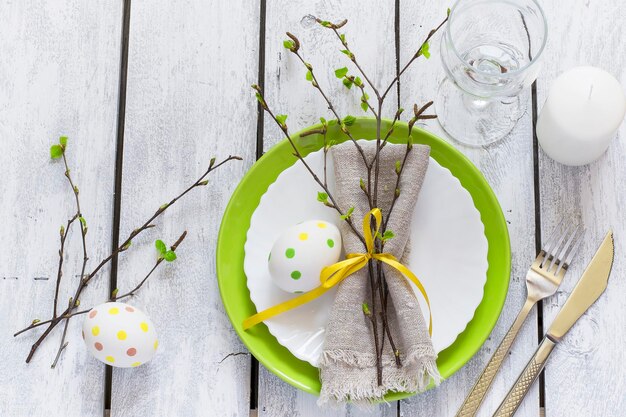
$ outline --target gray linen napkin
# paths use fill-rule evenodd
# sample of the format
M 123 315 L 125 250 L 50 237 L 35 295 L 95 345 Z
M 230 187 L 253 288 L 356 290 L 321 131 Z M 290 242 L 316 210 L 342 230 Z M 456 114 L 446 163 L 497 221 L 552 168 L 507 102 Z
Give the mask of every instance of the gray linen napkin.
M 405 277 L 391 267 L 383 265 L 389 289 L 388 314 L 389 326 L 397 348 L 401 352 L 402 368 L 396 366 L 392 349 L 386 339 L 382 356 L 383 372 L 382 386 L 377 385 L 376 358 L 371 323 L 362 310 L 362 303 L 370 301 L 370 288 L 367 268 L 362 269 L 344 280 L 339 286 L 331 312 L 320 367 L 322 386 L 319 405 L 350 401 L 356 403 L 364 403 L 381 399 L 387 391 L 422 391 L 432 379 L 439 384 L 440 378 L 435 361 L 437 356 L 433 348 L 426 321 L 422 314 L 416 298 Z M 385 252 L 393 254 L 404 264 L 408 251 L 410 220 L 428 166 L 430 147 L 416 144 L 408 155 L 400 185 L 401 192 L 389 220 L 387 229 L 395 232 L 395 237 L 386 243 Z M 363 217 L 369 210 L 367 199 L 359 186 L 359 178 L 366 178 L 366 168 L 353 143 L 348 142 L 332 147 L 334 161 L 336 184 L 335 198 L 342 209 L 354 206 L 353 221 L 360 232 Z M 378 206 L 386 217 L 392 201 L 395 189 L 395 162 L 404 158 L 406 145 L 388 144 L 381 150 L 378 199 Z M 341 228 L 345 253 L 363 253 L 366 249 L 345 222 Z M 369 161 L 374 158 L 375 151 L 375 141 L 359 141 Z M 379 319 L 378 330 L 380 335 L 382 325 Z

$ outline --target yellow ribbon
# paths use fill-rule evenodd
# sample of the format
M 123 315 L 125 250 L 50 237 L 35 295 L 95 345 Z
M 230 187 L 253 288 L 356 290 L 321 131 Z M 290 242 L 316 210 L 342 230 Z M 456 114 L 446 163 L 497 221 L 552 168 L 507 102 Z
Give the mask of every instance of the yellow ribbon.
M 355 272 L 366 266 L 369 260 L 373 259 L 383 262 L 397 270 L 417 286 L 426 301 L 429 311 L 429 333 L 432 337 L 432 313 L 428 296 L 423 284 L 408 268 L 403 265 L 392 255 L 388 253 L 375 253 L 374 238 L 379 231 L 382 220 L 382 214 L 379 208 L 375 208 L 365 215 L 363 222 L 363 231 L 367 252 L 348 254 L 344 260 L 323 268 L 320 274 L 320 286 L 304 294 L 264 310 L 244 320 L 243 325 L 244 331 L 268 319 L 314 300 Z M 371 229 L 371 219 L 373 215 L 376 229 L 373 236 Z

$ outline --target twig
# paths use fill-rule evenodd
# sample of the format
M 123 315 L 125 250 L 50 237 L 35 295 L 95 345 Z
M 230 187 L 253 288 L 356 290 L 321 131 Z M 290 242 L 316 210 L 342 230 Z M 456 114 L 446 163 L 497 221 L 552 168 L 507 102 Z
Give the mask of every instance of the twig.
M 357 84 L 356 79 L 354 76 L 350 75 L 345 75 L 344 78 L 345 79 L 349 81 L 358 87 L 361 91 L 362 99 L 361 98 L 362 103 L 365 103 L 374 116 L 374 117 L 378 117 L 378 115 L 367 99 L 364 98 L 367 97 L 364 84 L 362 82 L 358 83 Z
M 58 297 L 60 286 L 61 281 L 63 274 L 64 253 L 65 243 L 68 234 L 71 226 L 78 216 L 76 213 L 72 218 L 68 220 L 66 227 L 61 227 L 60 234 L 60 240 L 59 259 L 57 277 L 55 289 L 54 301 L 53 308 L 53 318 L 57 318 L 57 307 Z
M 324 151 L 323 152 L 324 160 L 323 165 L 324 163 L 323 172 L 323 177 L 324 185 L 327 186 L 327 155 L 329 148 L 329 146 L 327 146 L 327 130 L 325 127 L 323 134 L 323 147 Z
M 382 285 L 378 286 L 379 291 L 379 295 L 381 299 L 381 310 L 380 314 L 383 325 L 383 329 L 387 335 L 395 358 L 396 366 L 401 368 L 402 364 L 400 357 L 400 353 L 396 346 L 393 338 L 391 332 L 388 322 L 387 306 L 388 294 L 388 288 L 386 282 L 386 277 L 383 270 L 380 261 L 377 266 L 379 270 L 380 277 Z M 382 343 L 384 347 L 384 333 L 383 336 L 383 341 Z
M 72 310 L 79 306 L 76 302 L 89 281 L 94 278 L 99 271 L 116 255 L 127 250 L 130 246 L 131 241 L 145 230 L 155 226 L 151 223 L 191 190 L 197 187 L 208 185 L 208 180 L 205 179 L 210 173 L 231 160 L 240 160 L 243 158 L 236 156 L 230 156 L 215 165 L 215 158 L 212 159 L 208 168 L 202 176 L 180 194 L 169 202 L 163 205 L 140 227 L 133 230 L 125 241 L 108 256 L 101 261 L 92 271 L 89 275 L 81 274 L 81 279 L 75 294 L 72 298 L 74 301 L 62 314 L 53 319 L 31 325 L 17 332 L 14 336 L 18 335 L 39 326 L 43 324 L 50 324 L 32 346 L 25 362 L 29 363 L 34 354 L 42 343 L 56 326 L 59 323 L 63 320 L 69 320 L 73 315 Z
M 414 61 L 422 55 L 423 48 L 437 31 L 448 21 L 448 15 L 436 28 L 431 30 L 416 52 L 412 57 L 398 73 L 389 85 L 382 95 L 383 100 L 387 95 L 396 82 L 398 82 L 402 75 Z
M 378 387 L 382 385 L 382 346 L 379 346 L 379 341 L 377 328 L 376 299 L 376 295 L 375 288 L 376 284 L 374 281 L 374 272 L 371 258 L 368 262 L 369 279 L 370 285 L 372 312 L 372 316 L 370 317 L 372 324 L 372 328 L 374 336 L 375 348 L 376 356 L 377 378 Z
M 370 79 L 366 74 L 356 59 L 356 57 L 349 47 L 347 42 L 343 36 L 338 32 L 338 28 L 342 26 L 336 25 L 329 26 L 341 42 L 343 46 L 348 53 L 347 55 L 350 59 L 355 65 L 361 74 L 370 86 L 380 102 L 381 97 L 378 90 Z M 321 20 L 317 19 L 320 24 L 323 22 Z M 380 116 L 380 108 L 378 113 Z
M 158 267 L 162 263 L 164 259 L 163 257 L 159 257 L 155 263 L 155 264 L 148 273 L 138 285 L 130 291 L 120 296 L 115 296 L 111 297 L 111 301 L 116 301 L 130 296 L 134 296 L 135 292 L 139 290 Z M 184 231 L 174 244 L 173 244 L 170 249 L 175 252 L 177 248 L 180 244 L 185 238 L 187 234 L 187 231 Z
M 396 182 L 394 190 L 394 196 L 387 215 L 383 221 L 382 229 L 383 233 L 387 230 L 387 225 L 392 212 L 394 208 L 395 204 L 401 193 L 400 188 L 400 182 L 402 173 L 406 164 L 407 159 L 409 154 L 412 149 L 412 145 L 408 144 L 411 142 L 407 142 L 405 154 L 401 164 L 399 172 L 397 174 Z
M 382 120 L 379 116 L 376 121 L 376 151 L 374 160 L 375 164 L 374 171 L 373 197 L 373 203 L 374 207 L 377 207 L 378 187 L 380 159 L 379 157 L 381 148 L 381 124 Z M 378 109 L 379 115 L 382 111 L 383 100 L 379 99 L 378 104 Z
M 79 195 L 79 190 L 72 180 L 66 156 L 66 147 L 63 146 L 62 158 L 65 166 L 65 175 L 71 188 L 75 198 L 76 208 L 76 214 L 73 219 L 78 218 L 81 229 L 81 236 L 83 255 L 83 259 L 80 276 L 80 283 L 83 281 L 88 260 L 86 241 L 87 228 L 86 223 L 81 210 Z M 54 368 L 62 352 L 67 345 L 65 340 L 69 323 L 69 318 L 67 318 L 60 342 L 57 354 L 52 366 Z M 70 298 L 68 308 L 70 312 L 81 304 L 79 299 L 80 293 L 77 293 L 74 298 Z M 58 287 L 62 276 L 61 265 L 59 267 L 59 274 L 57 282 L 57 288 L 55 292 L 54 309 L 54 314 L 56 317 L 56 309 L 58 298 Z
M 285 123 L 281 123 L 276 117 L 267 104 L 260 88 L 258 85 L 253 85 L 252 88 L 257 91 L 262 107 L 270 116 L 281 129 L 286 138 L 290 144 L 294 152 L 294 156 L 302 163 L 318 185 L 322 188 L 329 198 L 331 203 L 329 207 L 334 208 L 342 217 L 344 213 L 338 205 L 328 187 L 322 182 L 303 157 L 292 138 Z M 345 220 L 355 234 L 365 246 L 365 240 L 363 236 L 355 227 L 350 217 L 346 217 Z
M 385 147 L 389 138 L 393 132 L 395 127 L 395 125 L 403 111 L 403 110 L 404 109 L 400 108 L 395 112 L 394 118 L 390 127 L 381 145 L 381 149 Z
M 15 337 L 23 333 L 33 329 L 52 322 L 55 321 L 56 318 L 52 318 L 44 321 L 38 321 L 23 329 L 13 334 L 14 338 Z M 83 311 L 73 312 L 73 313 L 62 316 L 61 316 L 56 317 L 62 319 L 63 319 L 71 317 L 88 313 L 91 310 L 81 310 Z
M 70 343 L 65 341 L 69 324 L 69 319 L 65 321 L 64 329 L 62 335 L 61 342 L 54 360 L 51 366 L 53 370 L 56 366 L 62 352 L 67 346 Z
M 312 65 L 305 61 L 301 54 L 299 52 L 300 43 L 296 36 L 287 31 L 286 35 L 294 41 L 294 47 L 290 51 L 294 53 L 311 74 L 312 81 L 312 85 L 317 89 L 328 105 L 328 109 L 332 112 L 336 119 L 337 123 L 341 125 L 342 121 L 334 106 L 328 97 L 322 89 L 315 75 Z M 342 130 L 354 144 L 365 163 L 367 164 L 367 160 L 363 150 L 356 140 L 347 129 L 342 129 Z

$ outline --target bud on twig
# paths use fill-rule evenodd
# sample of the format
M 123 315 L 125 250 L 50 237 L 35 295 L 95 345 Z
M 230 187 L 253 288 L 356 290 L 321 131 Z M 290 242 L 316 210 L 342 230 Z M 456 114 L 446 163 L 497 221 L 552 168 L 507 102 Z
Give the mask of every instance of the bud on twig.
M 369 306 L 365 301 L 363 304 L 362 302 L 362 310 L 365 315 L 369 317 L 371 317 L 371 312 Z
M 367 190 L 363 179 L 361 178 L 360 177 L 359 184 L 361 189 L 365 192 L 367 192 Z
M 294 53 L 298 51 L 300 47 L 300 43 L 297 37 L 289 32 L 286 32 L 286 35 L 293 41 L 293 45 L 292 48 L 289 48 L 291 52 L 295 52 Z

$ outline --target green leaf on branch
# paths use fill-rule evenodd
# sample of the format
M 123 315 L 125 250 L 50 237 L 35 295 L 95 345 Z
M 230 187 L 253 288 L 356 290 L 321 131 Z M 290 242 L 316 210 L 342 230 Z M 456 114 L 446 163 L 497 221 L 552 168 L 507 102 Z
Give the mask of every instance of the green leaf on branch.
M 286 49 L 290 50 L 292 50 L 295 48 L 295 44 L 293 40 L 285 40 L 283 41 L 283 45 Z
M 80 216 L 79 219 L 79 220 L 84 228 L 85 226 L 86 228 L 87 224 L 86 221 L 84 217 Z
M 359 76 L 355 77 L 354 81 L 355 85 L 357 85 L 359 87 L 363 86 L 362 85 L 362 81 Z
M 382 238 L 382 240 L 385 241 L 387 241 L 395 237 L 395 235 L 391 230 L 387 230 L 383 233 Z
M 342 82 L 344 86 L 348 88 L 348 89 L 352 89 L 351 88 L 353 84 L 353 82 L 352 80 L 348 78 L 344 78 Z
M 171 250 L 164 252 L 163 258 L 168 262 L 172 262 L 177 259 L 177 256 L 175 252 Z
M 399 160 L 398 159 L 395 163 L 395 173 L 399 175 L 401 171 L 401 161 Z
M 306 79 L 307 81 L 311 81 L 313 80 L 313 76 L 311 71 L 309 69 L 306 74 Z
M 165 243 L 161 240 L 156 240 L 155 245 L 156 248 L 160 255 L 164 255 L 167 251 L 167 248 Z
M 288 115 L 283 114 L 279 114 L 275 116 L 278 123 L 282 126 L 285 126 L 285 123 L 288 117 Z
M 331 22 L 327 21 L 320 21 L 319 24 L 325 27 L 332 27 L 332 26 Z
M 32 325 L 34 325 L 40 322 L 42 320 L 38 319 L 35 319 L 32 321 Z
M 342 42 L 342 43 L 346 44 L 346 38 L 345 34 L 341 33 L 343 34 L 340 34 L 340 38 Z
M 354 209 L 354 207 L 350 207 L 346 213 L 340 216 L 342 220 L 346 220 L 350 219 L 353 213 Z
M 351 115 L 347 115 L 342 121 L 343 124 L 347 126 L 351 126 L 355 123 L 356 119 L 356 117 Z
M 64 148 L 67 146 L 67 142 L 68 138 L 67 136 L 60 136 L 59 141 L 60 145 Z
M 51 159 L 57 159 L 63 156 L 63 149 L 61 145 L 55 144 L 50 147 L 50 155 Z
M 328 202 L 328 194 L 324 192 L 318 192 L 317 195 L 317 199 L 319 202 L 326 203 Z
M 340 51 L 342 52 L 342 53 L 346 55 L 352 59 L 353 55 L 349 50 L 345 49 Z
M 327 124 L 327 120 L 324 117 L 320 117 L 320 123 L 324 126 L 328 125 Z
M 362 302 L 362 309 L 363 313 L 367 316 L 371 316 L 371 312 L 369 306 L 365 301 L 363 304 Z
M 369 96 L 367 93 L 363 92 L 363 94 L 361 98 L 361 108 L 366 112 L 369 106 L 368 103 Z
M 119 293 L 119 289 L 117 288 L 116 288 L 112 291 L 111 296 L 111 298 L 114 299 L 116 298 L 118 293 Z
M 419 54 L 424 56 L 426 59 L 430 58 L 431 55 L 429 51 L 429 43 L 427 42 L 425 42 L 422 46 L 419 51 Z
M 348 68 L 346 67 L 341 67 L 343 68 L 336 69 L 335 72 L 335 76 L 338 78 L 342 78 L 347 75 L 348 71 Z
M 449 16 L 451 12 L 451 10 L 449 7 L 447 10 L 447 16 Z

